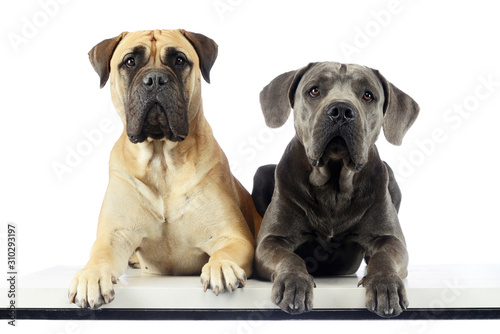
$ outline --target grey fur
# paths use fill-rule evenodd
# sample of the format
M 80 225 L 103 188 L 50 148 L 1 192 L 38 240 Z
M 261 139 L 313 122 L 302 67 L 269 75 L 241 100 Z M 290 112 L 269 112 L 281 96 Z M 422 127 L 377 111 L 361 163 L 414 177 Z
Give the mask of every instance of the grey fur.
M 356 272 L 364 258 L 368 265 L 365 277 L 360 282 L 366 289 L 366 307 L 382 317 L 398 316 L 409 305 L 402 279 L 407 276 L 408 255 L 405 241 L 397 215 L 401 199 L 401 194 L 392 171 L 380 158 L 375 143 L 383 126 L 387 140 L 399 146 L 405 133 L 417 117 L 419 109 L 415 101 L 386 80 L 378 71 L 362 66 L 327 62 L 311 64 L 297 71 L 288 72 L 277 77 L 261 92 L 261 105 L 267 124 L 274 127 L 283 125 L 293 107 L 296 133 L 278 165 L 261 167 L 255 175 L 253 195 L 259 210 L 265 213 L 261 229 L 257 239 L 256 268 L 260 277 L 274 281 L 271 300 L 286 311 L 293 314 L 309 311 L 313 305 L 314 275 L 342 275 Z M 315 259 L 316 265 L 306 266 L 305 258 Z

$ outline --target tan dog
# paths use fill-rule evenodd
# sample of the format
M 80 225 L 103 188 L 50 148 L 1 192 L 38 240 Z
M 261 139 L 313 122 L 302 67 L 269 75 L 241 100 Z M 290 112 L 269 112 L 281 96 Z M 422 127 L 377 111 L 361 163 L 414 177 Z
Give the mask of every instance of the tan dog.
M 254 250 L 254 235 L 257 235 L 261 220 L 253 204 L 251 196 L 231 174 L 226 157 L 214 138 L 211 129 L 204 116 L 201 95 L 201 74 L 208 83 L 210 70 L 217 56 L 217 43 L 202 35 L 181 30 L 156 30 L 121 34 L 114 38 L 102 41 L 89 52 L 91 63 L 101 79 L 101 89 L 110 80 L 113 103 L 125 125 L 124 131 L 112 151 L 110 159 L 110 180 L 99 218 L 97 238 L 92 248 L 89 263 L 75 275 L 69 289 L 69 301 L 81 307 L 95 308 L 114 299 L 113 285 L 126 268 L 128 261 L 140 267 L 144 273 L 174 275 L 200 275 L 205 291 L 210 287 L 217 294 L 226 289 L 230 291 L 242 285 L 251 273 Z

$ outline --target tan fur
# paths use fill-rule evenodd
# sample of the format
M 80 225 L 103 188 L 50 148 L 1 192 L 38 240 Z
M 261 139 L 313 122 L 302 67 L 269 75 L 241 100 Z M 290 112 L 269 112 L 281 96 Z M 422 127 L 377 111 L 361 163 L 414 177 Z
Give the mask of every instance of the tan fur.
M 138 261 L 143 272 L 155 274 L 180 275 L 201 275 L 202 283 L 206 289 L 209 285 L 217 294 L 225 289 L 231 291 L 251 275 L 254 250 L 254 237 L 258 232 L 261 219 L 254 207 L 251 196 L 231 174 L 227 159 L 213 136 L 212 131 L 203 114 L 198 57 L 193 47 L 180 31 L 148 31 L 126 34 L 117 47 L 111 60 L 110 82 L 113 102 L 121 118 L 125 122 L 124 102 L 125 86 L 119 72 L 115 70 L 125 54 L 136 45 L 145 45 L 150 51 L 150 66 L 158 66 L 162 47 L 175 46 L 182 49 L 194 62 L 192 71 L 185 87 L 190 97 L 188 114 L 190 127 L 188 138 L 181 142 L 149 139 L 142 143 L 132 144 L 124 131 L 111 152 L 110 163 L 110 180 L 100 214 L 97 235 L 88 264 L 75 277 L 71 284 L 69 294 L 70 301 L 82 307 L 96 307 L 113 299 L 112 281 L 124 273 L 130 257 L 133 263 Z

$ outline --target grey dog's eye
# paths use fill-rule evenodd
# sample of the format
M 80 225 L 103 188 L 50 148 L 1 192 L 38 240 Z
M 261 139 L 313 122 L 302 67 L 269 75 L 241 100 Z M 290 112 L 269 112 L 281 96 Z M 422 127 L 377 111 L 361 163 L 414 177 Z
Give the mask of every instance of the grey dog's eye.
M 373 95 L 370 91 L 366 91 L 363 96 L 363 100 L 367 102 L 372 102 L 374 100 L 374 96 Z
M 309 93 L 310 96 L 314 98 L 318 97 L 320 95 L 320 91 L 318 87 L 316 86 L 315 86 L 311 88 L 308 93 Z
M 135 59 L 132 57 L 128 57 L 125 61 L 125 65 L 129 68 L 134 67 L 135 65 Z

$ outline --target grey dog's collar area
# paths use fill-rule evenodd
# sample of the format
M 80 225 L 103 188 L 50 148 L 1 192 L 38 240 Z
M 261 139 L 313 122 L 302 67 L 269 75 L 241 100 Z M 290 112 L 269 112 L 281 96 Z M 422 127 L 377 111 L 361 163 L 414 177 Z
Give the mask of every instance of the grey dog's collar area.
M 377 315 L 365 310 L 365 289 L 356 285 L 364 274 L 364 266 L 355 275 L 314 279 L 317 286 L 314 290 L 314 307 L 313 311 L 294 316 L 289 315 L 276 307 L 270 300 L 272 283 L 254 279 L 248 280 L 245 287 L 236 290 L 231 294 L 225 292 L 216 297 L 210 290 L 204 293 L 198 276 L 181 277 L 175 276 L 161 276 L 141 274 L 140 270 L 129 268 L 115 286 L 116 300 L 98 310 L 83 310 L 67 302 L 67 284 L 78 267 L 60 267 L 51 268 L 25 277 L 18 277 L 16 308 L 17 319 L 125 319 L 129 320 L 164 319 L 204 320 L 239 319 L 265 320 L 282 319 L 380 319 Z M 396 319 L 453 319 L 500 318 L 500 265 L 444 265 L 410 266 L 409 275 L 405 282 L 410 301 L 409 309 Z M 0 310 L 0 318 L 6 319 L 10 318 L 9 311 L 4 305 Z M 4 284 L 0 290 L 1 294 L 7 295 L 8 287 Z

